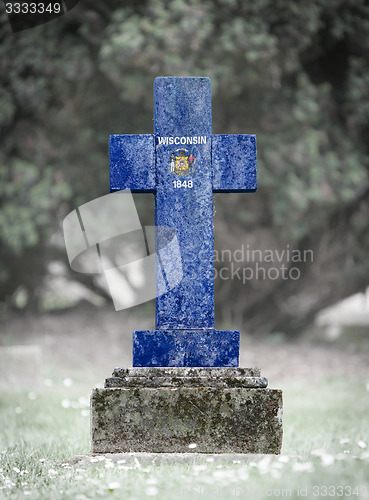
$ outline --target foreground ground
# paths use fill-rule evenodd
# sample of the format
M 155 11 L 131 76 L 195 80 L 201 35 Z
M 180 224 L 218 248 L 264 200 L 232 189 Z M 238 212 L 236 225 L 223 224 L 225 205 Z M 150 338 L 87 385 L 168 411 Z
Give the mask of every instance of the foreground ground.
M 150 326 L 144 319 L 139 322 L 107 311 L 75 311 L 61 316 L 50 315 L 35 319 L 25 318 L 4 318 L 1 333 L 1 344 L 36 344 L 42 349 L 41 383 L 35 386 L 30 379 L 29 387 L 4 386 L 0 391 L 0 498 L 71 499 L 81 500 L 90 498 L 135 499 L 154 497 L 162 499 L 183 498 L 225 498 L 318 497 L 369 498 L 368 468 L 369 464 L 369 378 L 368 349 L 348 343 L 343 347 L 313 343 L 305 339 L 289 344 L 276 336 L 262 341 L 243 337 L 241 366 L 261 366 L 263 375 L 269 378 L 270 387 L 282 388 L 284 392 L 284 443 L 280 458 L 257 457 L 246 463 L 231 455 L 227 463 L 215 456 L 198 456 L 192 448 L 193 460 L 185 464 L 162 464 L 138 458 L 113 461 L 107 457 L 99 459 L 93 457 L 75 464 L 70 461 L 73 456 L 89 453 L 89 396 L 92 386 L 109 376 L 114 366 L 131 366 L 131 330 Z

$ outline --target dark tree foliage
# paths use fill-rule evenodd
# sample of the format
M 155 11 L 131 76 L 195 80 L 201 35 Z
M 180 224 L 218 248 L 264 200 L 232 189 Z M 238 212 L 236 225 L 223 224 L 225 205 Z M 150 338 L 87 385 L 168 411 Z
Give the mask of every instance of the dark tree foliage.
M 264 0 L 249 2 L 238 0 L 174 0 L 82 2 L 62 18 L 28 31 L 12 34 L 3 13 L 0 31 L 0 136 L 0 301 L 8 304 L 20 285 L 28 290 L 28 307 L 38 308 L 38 298 L 49 262 L 66 259 L 60 240 L 60 222 L 69 210 L 108 192 L 108 168 L 107 145 L 109 133 L 152 133 L 152 87 L 154 77 L 161 75 L 207 75 L 213 79 L 213 133 L 257 133 L 258 140 L 259 189 L 256 194 L 215 195 L 216 270 L 226 269 L 222 276 L 231 277 L 231 267 L 240 271 L 230 279 L 216 279 L 216 307 L 218 323 L 242 327 L 250 333 L 268 331 L 295 333 L 307 325 L 321 308 L 365 287 L 369 281 L 368 247 L 369 144 L 369 8 L 364 0 L 314 0 L 303 2 Z M 311 251 L 306 262 L 287 259 L 287 251 Z M 283 279 L 280 267 L 285 265 L 285 277 L 291 268 L 298 269 L 299 279 Z M 263 267 L 269 276 L 255 278 L 257 266 Z M 244 248 L 244 260 L 234 259 L 234 250 Z M 263 250 L 261 258 L 251 260 L 252 250 Z M 267 249 L 274 255 L 274 263 L 265 259 Z M 145 198 L 146 213 L 154 207 Z M 246 268 L 248 279 L 241 279 Z M 279 263 L 276 255 L 284 255 Z M 92 279 L 84 278 L 92 287 Z

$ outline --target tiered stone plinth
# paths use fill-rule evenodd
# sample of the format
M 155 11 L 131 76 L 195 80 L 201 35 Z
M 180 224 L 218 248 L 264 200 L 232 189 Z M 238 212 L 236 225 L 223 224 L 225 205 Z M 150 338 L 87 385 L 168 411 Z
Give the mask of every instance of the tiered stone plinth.
M 199 453 L 280 453 L 282 442 L 282 390 L 267 389 L 267 379 L 260 376 L 260 370 L 255 368 L 237 368 L 159 367 L 137 368 L 115 369 L 111 378 L 106 379 L 105 387 L 94 389 L 91 398 L 91 424 L 92 452 L 97 453 L 139 452 L 186 453 L 192 450 Z M 196 447 L 188 447 L 196 443 Z

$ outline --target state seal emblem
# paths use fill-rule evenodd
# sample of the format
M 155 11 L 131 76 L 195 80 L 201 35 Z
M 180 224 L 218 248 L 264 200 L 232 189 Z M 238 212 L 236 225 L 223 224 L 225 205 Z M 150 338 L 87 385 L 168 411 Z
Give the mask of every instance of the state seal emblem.
M 171 154 L 170 163 L 170 172 L 182 176 L 186 176 L 194 172 L 195 159 L 192 153 L 185 149 L 179 149 Z

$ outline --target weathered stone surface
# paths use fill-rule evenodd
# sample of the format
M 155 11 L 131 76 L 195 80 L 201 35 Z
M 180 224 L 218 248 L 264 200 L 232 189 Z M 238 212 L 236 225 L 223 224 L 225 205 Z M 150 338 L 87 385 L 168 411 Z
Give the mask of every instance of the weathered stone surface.
M 243 192 L 247 191 L 254 192 L 257 187 L 256 148 L 256 135 L 228 134 L 226 135 L 213 135 L 212 140 L 213 188 L 214 192 L 233 192 L 238 191 Z
M 105 387 L 145 387 L 149 388 L 154 387 L 181 387 L 185 386 L 200 387 L 237 387 L 260 388 L 266 388 L 268 384 L 266 377 L 230 377 L 226 378 L 216 377 L 155 377 L 148 378 L 142 377 L 111 377 L 106 379 L 105 383 Z
M 220 384 L 222 377 L 208 377 L 207 386 L 188 386 L 201 377 L 182 377 L 181 384 L 188 384 L 178 387 L 122 387 L 95 389 L 91 397 L 91 412 L 92 452 L 99 453 L 131 452 L 186 453 L 190 444 L 195 443 L 197 452 L 204 453 L 280 453 L 282 441 L 282 391 L 260 388 L 208 386 L 214 383 Z M 233 373 L 229 380 L 249 379 L 254 377 L 235 377 Z M 113 377 L 115 384 L 119 379 L 123 383 L 128 376 Z M 129 377 L 139 379 L 144 377 Z
M 135 192 L 145 191 L 150 192 L 155 192 L 156 183 L 155 178 L 156 171 L 155 162 L 155 137 L 151 134 L 127 134 L 123 135 L 110 135 L 109 142 L 110 170 L 110 191 L 113 192 L 122 189 L 122 186 Z
M 183 277 L 181 283 L 169 293 L 157 297 L 156 306 L 156 330 L 169 330 L 196 329 L 197 336 L 202 328 L 214 328 L 213 242 L 213 208 L 211 150 L 212 118 L 211 113 L 211 83 L 209 78 L 203 77 L 158 77 L 154 83 L 154 131 L 156 139 L 156 166 L 157 184 L 155 202 L 156 225 L 175 229 L 181 250 Z M 181 157 L 182 150 L 185 157 L 194 156 L 194 167 L 178 174 L 170 168 L 171 158 Z M 193 188 L 175 188 L 173 181 L 192 181 Z M 155 366 L 165 366 L 168 364 L 159 362 Z M 192 144 L 187 145 L 187 136 L 191 140 Z M 204 366 L 201 362 L 191 366 Z M 169 137 L 174 141 L 169 145 Z M 192 139 L 197 138 L 196 145 Z M 174 268 L 177 263 L 172 261 Z M 162 141 L 168 138 L 168 143 Z M 184 139 L 186 144 L 181 144 Z
M 139 388 L 135 389 L 117 388 L 95 389 L 92 395 L 92 451 L 96 453 L 140 451 L 153 452 L 187 452 L 191 443 L 195 443 L 197 453 L 280 453 L 282 439 L 282 426 L 281 422 L 282 394 L 280 390 L 260 389 L 247 389 L 191 388 Z
M 145 387 L 149 388 L 156 387 L 235 387 L 264 388 L 269 384 L 266 378 L 260 376 L 260 369 L 254 368 L 236 368 L 214 367 L 210 368 L 196 367 L 189 368 L 183 367 L 165 368 L 167 367 L 139 368 L 116 368 L 113 372 L 113 376 L 106 379 L 104 387 Z
M 261 373 L 260 368 L 232 367 L 138 367 L 120 368 L 118 367 L 114 369 L 112 376 L 117 377 L 133 376 L 138 377 L 162 377 L 166 376 L 177 377 L 202 377 L 206 376 L 211 377 L 260 377 Z

